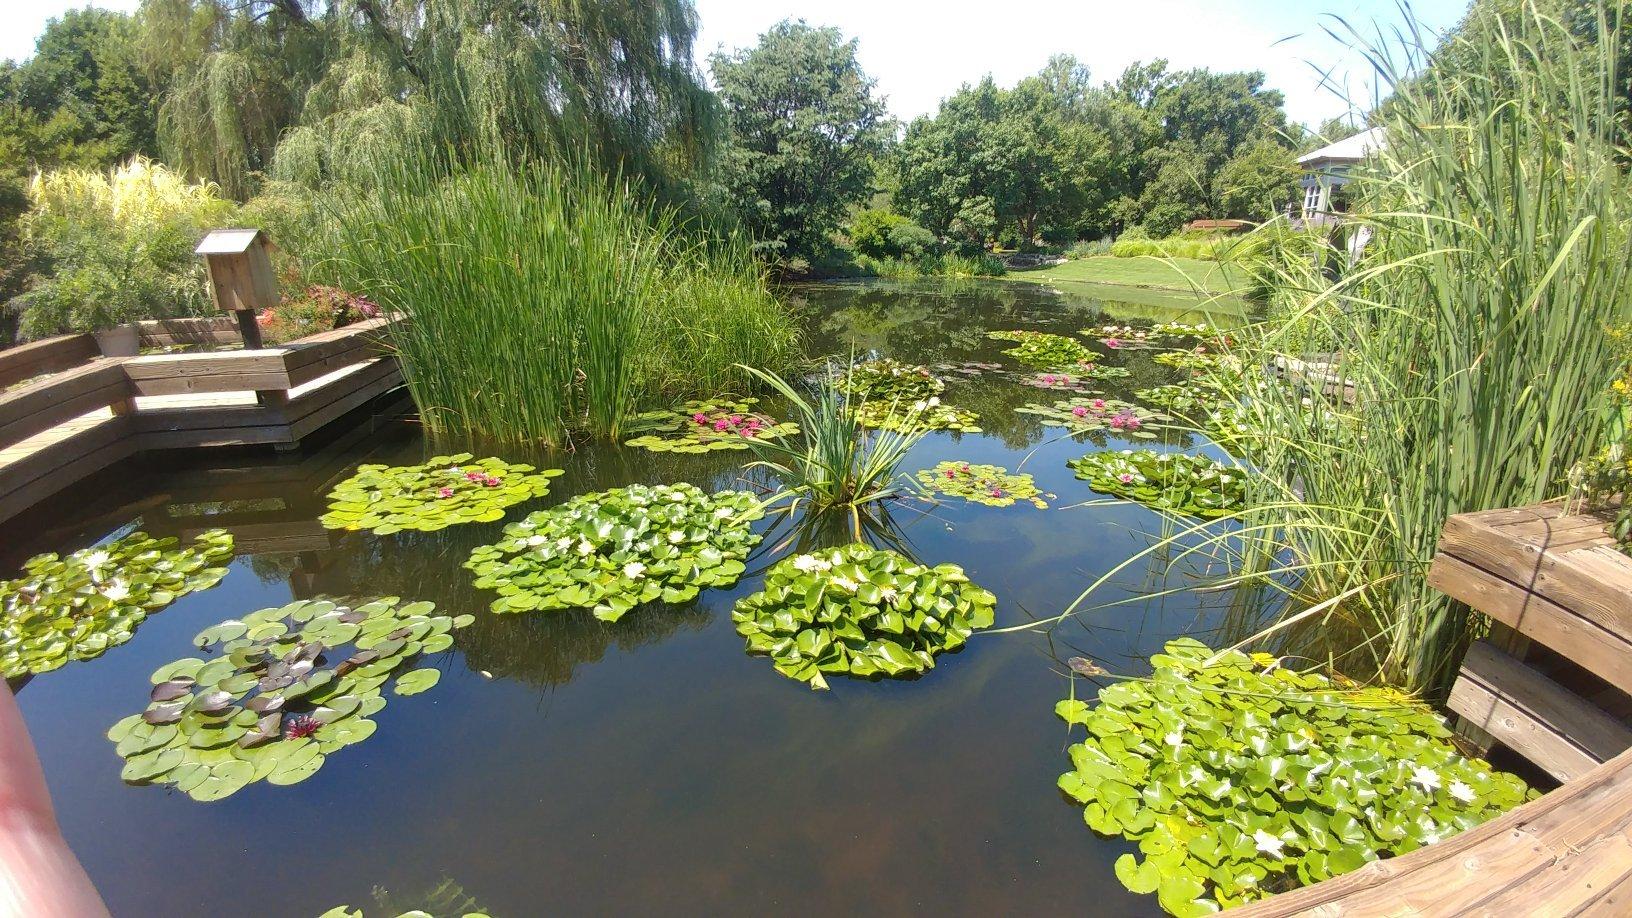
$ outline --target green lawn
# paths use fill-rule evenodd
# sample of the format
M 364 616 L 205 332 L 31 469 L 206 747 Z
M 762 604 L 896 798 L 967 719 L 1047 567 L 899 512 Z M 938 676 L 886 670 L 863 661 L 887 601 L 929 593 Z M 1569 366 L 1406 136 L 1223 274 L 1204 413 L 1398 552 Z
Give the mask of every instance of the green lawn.
M 1010 279 L 1047 284 L 1076 283 L 1109 284 L 1149 288 L 1164 288 L 1190 293 L 1199 288 L 1208 293 L 1227 293 L 1244 289 L 1244 278 L 1239 270 L 1217 262 L 1183 258 L 1161 259 L 1150 257 L 1119 258 L 1111 256 L 1097 256 L 1067 262 L 1057 266 L 1033 270 L 1012 271 L 1007 275 Z

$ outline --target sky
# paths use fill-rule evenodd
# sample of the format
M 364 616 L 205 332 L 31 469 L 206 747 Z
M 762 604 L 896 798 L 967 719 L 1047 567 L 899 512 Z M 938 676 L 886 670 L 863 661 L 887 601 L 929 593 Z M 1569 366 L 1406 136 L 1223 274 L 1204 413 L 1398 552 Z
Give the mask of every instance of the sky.
M 1285 93 L 1289 118 L 1312 125 L 1350 110 L 1342 94 L 1369 105 L 1371 80 L 1363 61 L 1323 31 L 1341 19 L 1356 26 L 1393 26 L 1403 20 L 1396 0 L 968 0 L 695 0 L 702 25 L 696 51 L 701 59 L 717 50 L 751 46 L 761 32 L 782 19 L 802 18 L 813 25 L 833 25 L 859 40 L 859 58 L 896 116 L 904 121 L 934 111 L 942 98 L 989 73 L 1006 86 L 1040 69 L 1052 53 L 1071 53 L 1090 68 L 1096 81 L 1112 79 L 1133 61 L 1166 57 L 1175 69 L 1262 70 L 1270 86 Z M 66 0 L 0 0 L 0 58 L 26 58 L 48 18 L 85 3 Z M 1433 29 L 1443 29 L 1458 21 L 1468 0 L 1412 0 L 1415 18 Z M 140 0 L 96 0 L 92 5 L 133 11 Z M 1329 70 L 1343 94 L 1321 86 L 1321 78 L 1311 61 Z

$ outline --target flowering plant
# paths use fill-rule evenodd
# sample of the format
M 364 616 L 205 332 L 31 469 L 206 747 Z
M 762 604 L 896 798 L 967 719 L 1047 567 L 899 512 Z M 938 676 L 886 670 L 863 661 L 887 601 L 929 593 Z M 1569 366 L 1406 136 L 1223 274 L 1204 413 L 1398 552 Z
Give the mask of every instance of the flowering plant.
M 320 332 L 343 327 L 357 322 L 379 317 L 382 311 L 376 304 L 364 297 L 330 286 L 314 285 L 306 288 L 298 297 L 286 298 L 276 306 L 262 310 L 255 318 L 264 339 L 270 343 L 286 343 Z
M 1066 428 L 1076 434 L 1108 428 L 1132 437 L 1143 439 L 1154 439 L 1158 435 L 1153 432 L 1172 420 L 1171 416 L 1122 400 L 1101 398 L 1078 397 L 1045 405 L 1030 402 L 1015 411 L 1042 417 L 1045 425 Z
M 1080 479 L 1087 480 L 1094 489 L 1138 502 L 1159 510 L 1178 512 L 1211 519 L 1237 512 L 1246 506 L 1246 472 L 1201 456 L 1167 452 L 1122 450 L 1091 453 L 1067 463 Z
M 1175 916 L 1207 914 L 1350 871 L 1377 859 L 1405 853 L 1476 825 L 1534 796 L 1520 779 L 1458 754 L 1441 719 L 1423 703 L 1390 689 L 1343 687 L 1324 675 L 1291 670 L 1270 654 L 1214 653 L 1193 639 L 1168 642 L 1148 679 L 1120 681 L 1100 690 L 1095 707 L 1074 696 L 1057 704 L 1056 713 L 1088 735 L 1069 749 L 1072 767 L 1057 783 L 1083 810 L 1092 830 L 1138 842 L 1139 855 L 1123 854 L 1114 865 L 1118 878 L 1135 893 L 1157 893 L 1159 905 Z M 1089 661 L 1073 658 L 1071 669 L 1089 675 L 1108 675 Z
M 932 396 L 927 399 L 907 404 L 897 402 L 869 401 L 863 403 L 857 412 L 858 420 L 866 427 L 902 432 L 936 430 L 952 430 L 962 432 L 979 432 L 978 417 L 974 412 L 942 404 L 937 396 Z
M 329 509 L 319 520 L 327 528 L 370 531 L 384 535 L 404 530 L 435 531 L 463 522 L 492 522 L 502 518 L 507 507 L 549 494 L 549 479 L 563 474 L 559 469 L 536 470 L 532 465 L 509 463 L 496 458 L 475 459 L 468 453 L 433 457 L 424 464 L 408 466 L 360 465 L 356 474 L 337 485 L 329 494 Z
M 970 582 L 957 565 L 924 566 L 896 553 L 857 542 L 841 548 L 786 558 L 767 571 L 764 589 L 737 602 L 732 617 L 750 652 L 770 655 L 777 672 L 820 689 L 828 688 L 824 672 L 860 676 L 916 674 L 933 668 L 935 655 L 960 648 L 973 632 L 993 624 L 995 596 Z
M 198 535 L 190 548 L 178 549 L 177 538 L 156 539 L 138 531 L 106 544 L 84 549 L 64 557 L 48 552 L 25 561 L 23 578 L 0 582 L 0 672 L 8 678 L 53 670 L 72 660 L 90 659 L 129 640 L 137 626 L 149 615 L 163 609 L 185 594 L 212 588 L 228 572 L 224 565 L 233 555 L 233 538 L 226 530 L 212 529 Z
M 1028 366 L 1041 370 L 1074 371 L 1081 375 L 1081 368 L 1091 366 L 1097 358 L 1095 352 L 1076 340 L 1060 335 L 1031 330 L 989 331 L 987 338 L 1015 342 L 1017 346 L 1003 353 Z
M 1009 506 L 1020 500 L 1028 501 L 1041 510 L 1048 508 L 1043 493 L 1036 486 L 1032 476 L 1024 473 L 1010 474 L 1002 467 L 944 460 L 933 468 L 919 471 L 916 478 L 927 490 L 990 506 Z
M 749 525 L 764 515 L 756 498 L 745 491 L 723 491 L 711 495 L 688 483 L 653 486 L 638 485 L 581 495 L 557 507 L 539 511 L 505 527 L 502 541 L 476 548 L 464 566 L 476 573 L 475 586 L 500 594 L 490 607 L 496 612 L 558 611 L 590 606 L 597 618 L 614 622 L 638 604 L 659 600 L 673 604 L 690 601 L 705 587 L 733 585 L 745 570 L 744 559 L 761 538 Z
M 927 367 L 902 363 L 893 359 L 883 358 L 856 364 L 841 375 L 836 384 L 838 390 L 848 396 L 866 401 L 883 403 L 886 408 L 893 402 L 908 404 L 924 401 L 942 394 L 945 383 L 933 375 Z
M 634 417 L 625 427 L 627 432 L 643 434 L 624 442 L 628 446 L 638 447 L 656 452 L 701 453 L 716 450 L 738 450 L 748 448 L 750 439 L 778 439 L 799 432 L 799 424 L 780 421 L 752 410 L 759 401 L 753 397 L 738 400 L 690 401 L 676 409 L 643 413 Z

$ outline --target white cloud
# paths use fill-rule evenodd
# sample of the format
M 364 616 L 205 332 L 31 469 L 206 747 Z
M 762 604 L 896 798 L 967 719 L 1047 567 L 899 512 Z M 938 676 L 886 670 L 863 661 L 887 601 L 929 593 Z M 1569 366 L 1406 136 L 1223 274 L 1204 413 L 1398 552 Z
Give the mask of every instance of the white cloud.
M 65 10 L 90 6 L 132 12 L 139 6 L 141 0 L 52 0 L 0 0 L 0 59 L 21 60 L 33 56 L 36 41 L 49 19 L 59 17 Z

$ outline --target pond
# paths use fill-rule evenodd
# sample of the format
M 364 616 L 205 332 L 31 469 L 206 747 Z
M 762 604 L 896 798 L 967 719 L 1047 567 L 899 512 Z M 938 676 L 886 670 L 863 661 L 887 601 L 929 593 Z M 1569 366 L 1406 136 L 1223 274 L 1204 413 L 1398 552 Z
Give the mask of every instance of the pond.
M 1177 634 L 1217 644 L 1247 635 L 1258 619 L 1248 598 L 1219 592 L 1151 597 L 1165 582 L 1144 565 L 1116 574 L 1094 601 L 1145 600 L 1090 610 L 1052 630 L 977 636 L 918 680 L 831 679 L 832 691 L 815 693 L 747 653 L 729 618 L 734 601 L 756 590 L 781 538 L 763 541 L 741 582 L 681 608 L 645 606 L 608 625 L 581 611 L 497 616 L 461 564 L 473 547 L 496 539 L 500 522 L 385 536 L 322 529 L 323 494 L 361 462 L 417 463 L 432 453 L 409 415 L 375 411 L 293 454 L 152 456 L 93 478 L 5 527 L 1 561 L 9 572 L 35 551 L 67 551 L 136 529 L 181 536 L 219 525 L 234 532 L 240 553 L 219 586 L 183 597 L 103 656 L 35 677 L 18 691 L 68 839 L 116 915 L 314 915 L 343 902 L 378 914 L 475 902 L 495 916 L 604 913 L 1157 913 L 1155 899 L 1125 892 L 1111 863 L 1132 846 L 1094 836 L 1054 784 L 1067 765 L 1068 732 L 1052 709 L 1071 690 L 1063 660 L 1078 654 L 1130 673 Z M 287 787 L 257 783 L 226 799 L 204 804 L 166 787 L 125 785 L 106 728 L 147 704 L 149 672 L 192 651 L 192 635 L 220 620 L 318 595 L 428 599 L 443 613 L 476 616 L 431 663 L 444 674 L 434 690 L 391 700 L 373 736 L 336 754 L 310 779 Z M 908 473 L 954 459 L 1033 473 L 1051 508 L 909 503 L 895 508 L 891 538 L 927 564 L 954 562 L 997 597 L 997 628 L 1058 615 L 1091 582 L 1152 541 L 1161 517 L 1133 504 L 1074 505 L 1099 499 L 1065 464 L 1093 448 L 1139 445 L 1109 429 L 1075 440 L 1014 409 L 1058 397 L 998 375 L 950 376 L 945 402 L 978 412 L 983 433 L 933 433 L 907 457 Z M 1032 285 L 990 281 L 815 285 L 788 291 L 808 321 L 813 354 L 893 356 L 912 363 L 1012 363 L 988 331 L 1022 329 L 1070 334 L 1108 321 L 1201 318 L 1060 293 Z M 592 444 L 542 461 L 565 470 L 546 498 L 511 509 L 510 520 L 578 493 L 635 483 L 691 482 L 709 490 L 739 484 L 747 452 L 680 455 Z M 1108 397 L 1175 380 L 1180 372 L 1137 352 L 1112 352 L 1104 362 L 1132 372 L 1106 383 Z M 1200 572 L 1192 563 L 1167 573 L 1175 586 Z

